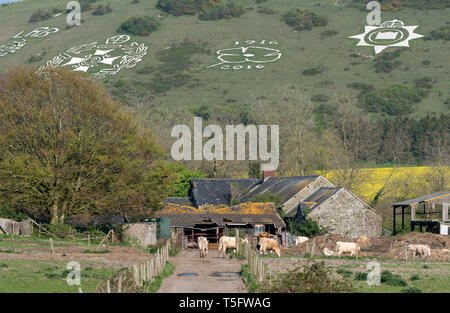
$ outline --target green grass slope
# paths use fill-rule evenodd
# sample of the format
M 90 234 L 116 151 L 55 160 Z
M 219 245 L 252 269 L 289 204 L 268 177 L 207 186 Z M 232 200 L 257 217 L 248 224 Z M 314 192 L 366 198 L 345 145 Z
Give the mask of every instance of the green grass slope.
M 396 84 L 414 86 L 415 80 L 425 77 L 433 79 L 429 94 L 416 105 L 410 117 L 420 117 L 429 112 L 441 113 L 449 109 L 446 103 L 450 96 L 449 61 L 449 41 L 416 39 L 410 42 L 410 48 L 405 48 L 395 60 L 401 63 L 389 73 L 375 71 L 376 60 L 354 54 L 374 56 L 373 47 L 356 47 L 358 40 L 347 38 L 364 32 L 367 12 L 350 6 L 350 1 L 320 0 L 269 0 L 265 1 L 247 0 L 235 1 L 248 11 L 240 17 L 213 21 L 204 21 L 193 15 L 172 16 L 156 8 L 157 0 L 142 0 L 132 5 L 133 0 L 100 0 L 90 4 L 94 7 L 108 4 L 112 9 L 112 13 L 96 16 L 90 11 L 82 13 L 83 25 L 67 28 L 65 14 L 32 24 L 28 20 L 37 9 L 48 10 L 55 8 L 64 9 L 66 2 L 57 0 L 25 0 L 0 8 L 0 44 L 6 43 L 13 36 L 22 31 L 28 32 L 40 26 L 58 27 L 61 31 L 44 38 L 29 40 L 25 46 L 13 54 L 0 57 L 0 71 L 4 72 L 14 65 L 28 65 L 41 66 L 48 60 L 72 47 L 96 41 L 100 41 L 117 34 L 118 26 L 129 17 L 147 15 L 161 19 L 161 28 L 145 37 L 132 36 L 133 40 L 148 44 L 148 53 L 136 67 L 123 70 L 113 77 L 102 79 L 105 85 L 117 96 L 127 102 L 138 94 L 143 98 L 151 97 L 151 106 L 144 105 L 143 111 L 158 108 L 170 116 L 203 105 L 227 108 L 234 105 L 253 106 L 256 97 L 265 96 L 268 102 L 279 102 L 279 88 L 294 86 L 307 99 L 321 94 L 329 97 L 316 97 L 318 103 L 328 103 L 344 93 L 356 98 L 360 91 L 347 87 L 350 83 L 360 82 L 373 85 L 377 90 Z M 282 55 L 279 60 L 265 64 L 263 69 L 247 68 L 247 62 L 242 69 L 222 69 L 218 66 L 206 68 L 219 62 L 215 51 L 222 49 L 238 47 L 247 40 L 254 40 L 258 45 L 280 50 Z M 413 8 L 403 8 L 395 12 L 382 12 L 382 21 L 400 19 L 407 25 L 420 25 L 415 32 L 429 37 L 431 32 L 448 25 L 450 8 L 425 10 Z M 312 10 L 328 19 L 328 25 L 298 32 L 284 23 L 282 15 L 298 6 Z M 303 75 L 304 70 L 321 67 L 323 72 L 315 75 Z M 329 30 L 336 30 L 333 36 L 327 37 L 320 34 Z M 403 48 L 388 48 L 378 56 L 398 50 Z M 193 115 L 183 115 L 182 119 L 190 120 Z M 261 9 L 266 9 L 270 14 L 260 13 Z M 178 46 L 184 41 L 190 44 Z M 269 45 L 272 40 L 278 44 Z

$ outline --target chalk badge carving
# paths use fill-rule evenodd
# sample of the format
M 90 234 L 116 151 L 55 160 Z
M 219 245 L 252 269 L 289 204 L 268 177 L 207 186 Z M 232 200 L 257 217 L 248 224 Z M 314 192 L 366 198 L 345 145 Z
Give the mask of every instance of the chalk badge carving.
M 40 67 L 40 70 L 43 71 L 51 67 L 63 67 L 70 68 L 74 71 L 80 71 L 88 73 L 97 78 L 103 78 L 115 75 L 124 68 L 131 68 L 137 65 L 147 53 L 148 47 L 141 43 L 134 42 L 127 44 L 131 38 L 127 35 L 118 35 L 109 38 L 103 43 L 93 42 L 73 47 L 49 60 L 46 64 Z
M 409 47 L 409 41 L 415 39 L 423 37 L 424 36 L 413 32 L 419 26 L 404 26 L 404 23 L 399 20 L 395 19 L 393 20 L 384 22 L 379 26 L 365 26 L 365 32 L 357 35 L 351 36 L 349 38 L 359 39 L 357 46 L 373 46 L 376 54 L 381 52 L 388 47 Z

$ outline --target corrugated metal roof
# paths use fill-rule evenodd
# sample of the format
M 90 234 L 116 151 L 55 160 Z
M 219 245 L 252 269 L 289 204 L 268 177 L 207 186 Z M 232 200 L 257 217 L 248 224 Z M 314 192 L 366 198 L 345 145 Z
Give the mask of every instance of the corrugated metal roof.
M 439 192 L 427 195 L 407 200 L 397 203 L 393 204 L 393 206 L 405 206 L 421 202 L 425 202 L 434 200 L 438 198 L 449 197 L 450 197 L 450 191 L 445 191 L 447 192 Z
M 195 225 L 213 223 L 221 227 L 225 227 L 227 223 L 254 224 L 272 224 L 278 228 L 282 228 L 286 227 L 282 219 L 276 214 L 225 214 L 209 213 L 187 214 L 166 214 L 157 212 L 154 216 L 156 218 L 169 218 L 173 227 L 194 227 Z
M 282 195 L 284 201 L 289 200 L 308 185 L 319 177 L 317 174 L 313 176 L 304 176 L 278 177 L 273 178 L 271 177 L 267 179 L 261 183 L 255 184 L 249 188 L 249 192 L 239 197 L 238 202 L 249 202 L 254 197 L 261 194 L 268 193 L 273 193 Z

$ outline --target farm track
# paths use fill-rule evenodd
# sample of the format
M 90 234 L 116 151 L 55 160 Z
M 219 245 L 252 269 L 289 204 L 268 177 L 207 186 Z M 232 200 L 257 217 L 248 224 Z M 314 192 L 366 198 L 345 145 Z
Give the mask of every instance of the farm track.
M 197 249 L 188 249 L 180 251 L 180 254 L 173 258 L 170 258 L 170 262 L 175 266 L 174 274 L 164 280 L 158 293 L 246 293 L 247 290 L 241 278 L 237 276 L 229 276 L 215 277 L 211 275 L 216 272 L 227 272 L 236 273 L 241 271 L 241 262 L 235 259 L 219 257 L 217 250 L 210 249 L 207 257 L 202 259 L 199 257 L 199 253 Z M 177 275 L 183 273 L 195 273 L 199 276 L 193 277 L 182 277 Z

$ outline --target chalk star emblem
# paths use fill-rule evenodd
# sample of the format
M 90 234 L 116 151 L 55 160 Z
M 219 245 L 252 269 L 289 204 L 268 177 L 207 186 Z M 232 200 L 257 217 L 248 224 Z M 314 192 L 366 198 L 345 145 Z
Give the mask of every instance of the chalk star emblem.
M 377 54 L 389 47 L 409 47 L 409 41 L 415 39 L 423 37 L 424 36 L 413 32 L 419 26 L 404 26 L 404 23 L 399 20 L 396 19 L 384 22 L 379 26 L 365 26 L 365 32 L 357 35 L 351 36 L 349 38 L 359 39 L 357 46 L 373 46 L 376 54 Z

